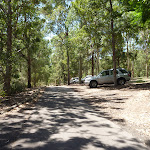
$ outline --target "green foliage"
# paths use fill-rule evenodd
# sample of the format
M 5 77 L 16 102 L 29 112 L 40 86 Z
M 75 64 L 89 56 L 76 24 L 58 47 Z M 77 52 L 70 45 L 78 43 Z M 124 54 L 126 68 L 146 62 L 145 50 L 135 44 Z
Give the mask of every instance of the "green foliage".
M 0 96 L 5 97 L 6 95 L 5 91 L 1 90 L 0 91 Z
M 79 57 L 82 56 L 82 72 L 83 76 L 91 73 L 91 55 L 94 50 L 94 63 L 95 73 L 99 72 L 100 70 L 105 69 L 112 68 L 112 50 L 111 44 L 110 17 L 110 9 L 109 1 L 102 1 L 82 0 L 77 0 L 72 3 L 72 7 L 69 16 L 74 26 L 70 31 L 68 42 L 69 43 L 70 59 L 70 73 L 71 77 L 78 76 L 79 74 Z M 137 47 L 138 43 L 134 42 L 139 38 L 139 32 L 142 28 L 142 16 L 143 12 L 141 11 L 143 6 L 139 8 L 137 7 L 141 2 L 137 3 L 136 1 L 123 1 L 123 3 L 119 3 L 121 2 L 116 0 L 113 3 L 113 10 L 112 14 L 114 21 L 115 42 L 116 56 L 117 67 L 121 67 L 128 68 L 127 59 L 129 59 L 129 68 L 130 70 L 134 69 L 135 75 L 140 74 L 136 72 L 136 68 L 138 56 Z M 61 28 L 60 32 L 54 32 L 59 33 L 53 40 L 54 54 L 52 58 L 52 72 L 56 72 L 51 76 L 55 76 L 54 79 L 61 80 L 65 80 L 67 73 L 67 59 L 66 49 L 63 44 L 64 34 L 63 28 Z M 55 9 L 55 14 L 56 15 L 52 14 L 53 19 L 59 23 L 56 19 L 60 18 L 61 22 L 60 12 L 63 12 L 64 6 L 63 4 Z M 127 42 L 137 46 L 129 46 L 128 49 L 129 52 L 127 54 Z M 131 65 L 135 64 L 135 68 Z M 144 75 L 145 70 L 141 75 Z M 49 23 L 53 26 L 52 22 Z M 144 57 L 140 58 L 144 60 Z M 144 70 L 144 66 L 142 70 Z
M 137 55 L 137 59 L 135 61 L 135 75 L 138 77 L 146 76 L 146 72 L 145 67 L 146 62 L 145 59 L 146 61 L 145 57 L 145 53 L 143 51 L 139 51 Z
M 11 83 L 11 93 L 13 94 L 18 93 L 24 91 L 26 87 L 25 80 L 26 79 L 20 78 L 18 79 L 13 79 Z
M 117 67 L 122 67 L 130 69 L 137 76 L 146 76 L 146 64 L 149 72 L 150 59 L 150 38 L 149 34 L 150 24 L 150 15 L 146 15 L 150 13 L 150 4 L 149 0 L 113 0 L 113 9 L 111 13 L 110 8 L 110 4 L 108 0 L 102 0 L 98 1 L 94 0 L 79 0 L 71 1 L 59 0 L 55 1 L 51 0 L 26 0 L 26 2 L 19 0 L 12 0 L 11 6 L 7 1 L 2 1 L 0 8 L 0 80 L 1 78 L 0 84 L 4 86 L 7 79 L 11 84 L 13 93 L 21 91 L 25 88 L 29 79 L 29 75 L 27 76 L 29 68 L 31 69 L 30 73 L 32 86 L 49 85 L 51 81 L 55 84 L 66 84 L 69 76 L 71 77 L 80 76 L 85 76 L 92 73 L 92 56 L 93 54 L 94 66 L 94 73 L 96 74 L 105 69 L 113 68 L 112 36 L 111 23 L 113 17 L 116 57 Z M 52 33 L 55 35 L 50 42 L 44 39 L 45 34 Z M 8 21 L 9 19 L 12 31 L 11 38 L 12 39 L 8 40 Z M 8 14 L 8 6 L 10 6 L 12 13 Z M 8 45 L 8 41 L 12 41 L 11 46 Z M 3 91 L 3 87 L 0 87 L 1 91 Z M 10 69 L 10 72 L 6 72 Z
M 0 97 L 5 97 L 6 95 L 6 93 L 3 89 L 3 85 L 4 84 L 0 83 Z
M 127 10 L 130 11 L 134 11 L 139 14 L 140 17 L 142 22 L 145 23 L 150 20 L 150 16 L 146 14 L 149 14 L 150 12 L 150 1 L 148 0 L 137 0 L 139 1 L 135 0 L 122 0 L 125 6 L 127 6 Z
M 112 59 L 112 57 L 108 56 L 106 57 L 103 59 L 102 58 L 100 62 L 101 66 L 101 70 L 106 70 L 112 68 L 113 68 Z
M 31 77 L 35 73 L 34 70 L 36 70 L 36 73 L 41 74 L 41 70 L 45 69 L 35 69 L 41 67 L 41 68 L 49 66 L 49 56 L 51 52 L 47 42 L 44 39 L 43 31 L 44 27 L 45 19 L 39 18 L 39 4 L 44 0 L 34 0 L 32 1 L 26 0 L 26 2 L 18 0 L 12 0 L 10 6 L 9 1 L 2 1 L 0 8 L 0 18 L 1 16 L 0 25 L 0 68 L 1 68 L 0 72 L 0 76 L 4 82 L 4 88 L 7 82 L 11 84 L 11 90 L 13 93 L 18 92 L 23 90 L 27 84 L 28 65 L 30 62 L 31 73 L 30 71 Z M 47 82 L 48 75 L 38 80 L 36 84 L 39 82 Z M 42 71 L 42 75 L 47 74 L 46 71 Z M 11 32 L 7 32 L 8 30 L 9 26 Z M 21 78 L 26 79 L 22 82 Z M 10 88 L 7 84 L 6 88 Z M 8 13 L 8 7 L 10 8 L 9 11 Z M 38 64 L 36 66 L 33 64 Z M 33 80 L 34 78 L 30 79 Z M 10 22 L 10 24 L 7 23 Z M 9 90 L 5 89 L 7 91 Z M 8 39 L 9 36 L 9 41 Z M 9 94 L 11 93 L 6 93 Z

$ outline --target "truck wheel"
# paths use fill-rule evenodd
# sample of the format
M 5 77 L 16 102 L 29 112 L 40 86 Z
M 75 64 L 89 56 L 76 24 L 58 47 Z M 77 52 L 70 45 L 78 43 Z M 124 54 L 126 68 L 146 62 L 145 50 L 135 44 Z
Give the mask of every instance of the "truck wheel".
M 91 81 L 90 84 L 90 88 L 96 88 L 97 86 L 97 82 L 95 81 Z
M 120 78 L 119 80 L 118 78 L 118 85 L 124 85 L 126 81 L 125 80 L 124 78 Z

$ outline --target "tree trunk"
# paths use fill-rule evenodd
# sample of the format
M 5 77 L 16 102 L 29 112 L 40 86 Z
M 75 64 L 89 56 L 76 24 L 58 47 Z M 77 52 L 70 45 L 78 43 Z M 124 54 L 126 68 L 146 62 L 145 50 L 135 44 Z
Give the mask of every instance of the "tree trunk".
M 31 88 L 31 56 L 29 55 L 31 55 L 29 47 L 30 39 L 27 34 L 28 34 L 27 31 L 27 17 L 25 13 L 25 22 L 26 26 L 25 31 L 25 37 L 26 43 L 27 55 L 26 62 L 27 60 L 28 74 L 27 72 L 28 86 L 26 87 Z
M 69 55 L 69 51 L 67 47 L 67 67 L 68 75 L 67 80 L 68 78 L 68 85 L 70 85 L 70 66 L 69 62 L 70 58 Z
M 66 84 L 65 80 L 66 81 L 65 73 L 64 64 L 62 67 L 63 74 L 62 72 L 63 76 L 62 74 L 63 82 L 64 86 Z
M 98 75 L 100 71 L 99 66 L 99 55 L 98 46 L 97 49 L 97 73 Z
M 28 49 L 28 57 L 27 61 L 28 65 L 28 88 L 31 88 L 31 64 L 30 51 Z
M 149 77 L 148 70 L 148 54 L 146 52 L 146 77 L 148 78 Z
M 6 72 L 4 80 L 4 90 L 5 90 L 7 95 L 10 95 L 11 93 L 11 84 L 10 86 L 11 81 L 11 77 L 12 61 L 11 59 L 12 55 L 12 24 L 11 26 L 12 22 L 12 17 L 11 4 L 11 0 L 8 0 L 8 6 L 7 21 L 7 45 L 6 56 L 7 60 L 6 65 Z
M 114 32 L 113 21 L 114 23 L 113 18 L 113 14 L 112 16 L 113 10 L 112 5 L 112 1 L 110 0 L 110 6 L 111 20 L 111 25 L 112 39 L 112 44 L 113 58 L 113 68 L 114 82 L 114 86 L 118 85 L 117 84 L 116 75 L 116 58 L 115 45 L 115 37 Z
M 79 84 L 83 83 L 81 82 L 82 74 L 82 58 L 80 53 L 79 60 Z
M 148 70 L 148 64 L 146 62 L 146 77 L 148 78 L 149 77 Z
M 134 59 L 132 62 L 132 78 L 134 78 Z
M 146 39 L 145 45 L 146 57 L 146 77 L 148 78 L 149 77 L 148 70 L 148 50 L 147 41 Z
M 92 76 L 94 76 L 94 51 L 92 51 Z
M 68 74 L 67 81 L 69 86 L 70 84 L 70 58 L 69 54 L 68 41 L 68 28 L 66 28 L 66 36 L 67 44 L 66 42 L 67 46 L 66 44 L 67 52 L 67 70 Z
M 118 56 L 117 60 L 118 64 L 118 69 L 120 66 L 120 60 Z
M 128 46 L 128 37 L 127 37 L 127 69 L 129 71 L 130 68 L 129 68 L 129 46 Z M 127 35 L 128 36 L 128 35 Z

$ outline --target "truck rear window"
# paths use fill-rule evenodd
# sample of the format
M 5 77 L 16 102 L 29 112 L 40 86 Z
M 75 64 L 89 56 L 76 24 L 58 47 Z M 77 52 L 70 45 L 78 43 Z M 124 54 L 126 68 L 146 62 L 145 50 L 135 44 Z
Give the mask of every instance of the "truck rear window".
M 118 70 L 122 72 L 120 73 L 129 73 L 124 69 L 120 69 Z

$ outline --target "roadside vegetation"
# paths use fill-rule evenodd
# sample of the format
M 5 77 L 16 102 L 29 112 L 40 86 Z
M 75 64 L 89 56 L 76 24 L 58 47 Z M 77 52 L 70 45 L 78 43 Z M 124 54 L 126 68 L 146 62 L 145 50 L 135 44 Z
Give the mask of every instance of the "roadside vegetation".
M 130 79 L 132 80 L 128 82 L 130 83 L 134 83 L 132 84 L 136 83 L 135 84 L 141 83 L 139 84 L 146 83 L 150 83 L 150 77 L 146 78 L 148 77 L 136 77 L 132 79 Z
M 98 0 L 59 0 L 55 1 L 51 0 L 1 0 L 0 3 L 0 95 L 3 96 L 23 91 L 26 88 L 37 87 L 37 86 L 53 84 L 70 84 L 71 77 L 79 77 L 79 81 L 87 75 L 97 75 L 101 70 L 106 69 L 114 68 L 114 80 L 115 78 L 115 68 L 120 67 L 125 68 L 132 73 L 132 78 L 137 77 L 144 77 L 148 78 L 150 72 L 149 68 L 150 62 L 150 14 L 150 0 Z M 45 37 L 52 35 L 48 41 Z M 144 80 L 140 79 L 136 82 L 141 82 Z

